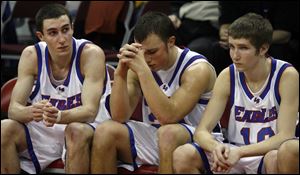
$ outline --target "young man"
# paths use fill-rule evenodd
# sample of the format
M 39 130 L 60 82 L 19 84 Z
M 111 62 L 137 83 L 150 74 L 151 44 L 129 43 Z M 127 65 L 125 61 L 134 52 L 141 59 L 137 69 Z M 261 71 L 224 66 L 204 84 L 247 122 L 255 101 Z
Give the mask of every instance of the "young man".
M 67 149 L 66 160 L 66 172 L 88 173 L 89 169 L 90 149 L 94 129 L 96 124 L 110 117 L 104 106 L 105 98 L 109 95 L 111 89 L 109 79 L 105 70 L 105 57 L 102 49 L 86 40 L 78 40 L 72 37 L 73 33 L 73 28 L 70 15 L 63 5 L 51 4 L 43 7 L 39 10 L 36 16 L 37 28 L 37 36 L 42 41 L 35 45 L 25 48 L 20 58 L 18 70 L 18 80 L 13 90 L 8 114 L 10 119 L 1 121 L 1 173 L 18 173 L 22 170 L 31 173 L 39 173 L 53 161 L 62 157 L 63 148 L 65 144 Z
M 160 172 L 165 172 L 163 168 L 172 168 L 171 162 L 173 150 L 178 146 L 192 140 L 193 126 L 197 125 L 205 106 L 211 95 L 211 91 L 216 78 L 216 74 L 213 68 L 203 56 L 188 49 L 181 49 L 175 46 L 174 26 L 170 20 L 165 14 L 157 12 L 148 12 L 137 21 L 134 33 L 135 43 L 125 45 L 120 49 L 118 66 L 115 72 L 115 77 L 110 100 L 111 108 L 112 120 L 103 123 L 97 127 L 93 141 L 91 169 L 92 173 L 117 173 L 117 160 L 132 165 L 134 169 L 143 164 L 160 165 Z M 129 120 L 140 99 L 142 99 L 143 115 L 143 122 Z M 162 127 L 158 130 L 161 125 L 168 125 Z M 159 161 L 159 155 L 161 160 L 165 161 Z M 159 142 L 160 149 L 157 142 Z
M 267 52 L 272 40 L 272 27 L 269 21 L 256 14 L 250 13 L 237 19 L 229 28 L 229 43 L 230 53 L 233 63 L 228 68 L 224 69 L 218 77 L 215 84 L 212 97 L 204 113 L 204 116 L 196 130 L 194 138 L 196 143 L 192 144 L 187 144 L 178 148 L 174 152 L 174 168 L 177 173 L 216 172 L 228 172 L 232 174 L 239 173 L 257 173 L 262 169 L 261 165 L 263 156 L 268 152 L 279 147 L 282 142 L 287 139 L 292 138 L 295 132 L 296 121 L 299 102 L 299 75 L 295 68 L 288 63 L 267 56 Z M 228 101 L 230 105 L 230 115 L 228 125 L 228 138 L 229 144 L 224 144 L 217 141 L 211 136 L 210 132 L 214 126 L 220 119 Z

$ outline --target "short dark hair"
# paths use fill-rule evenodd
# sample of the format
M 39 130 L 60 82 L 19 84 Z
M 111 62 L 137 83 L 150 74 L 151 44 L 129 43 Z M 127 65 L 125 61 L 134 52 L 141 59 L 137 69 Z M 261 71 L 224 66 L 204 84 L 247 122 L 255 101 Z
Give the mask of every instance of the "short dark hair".
M 46 19 L 58 18 L 63 15 L 67 15 L 70 21 L 70 25 L 72 22 L 72 18 L 69 12 L 63 5 L 59 4 L 51 3 L 46 5 L 41 8 L 40 8 L 35 17 L 36 23 L 37 31 L 43 32 L 43 21 Z
M 148 36 L 148 35 L 152 33 L 158 35 L 166 44 L 168 39 L 168 38 L 172 36 L 175 36 L 175 30 L 174 26 L 172 22 L 167 15 L 161 12 L 160 12 L 151 11 L 146 13 L 140 18 L 139 18 L 136 24 L 134 31 L 134 39 L 140 42 L 144 41 Z
M 273 28 L 271 24 L 268 19 L 264 18 L 260 15 L 253 13 L 248 13 L 243 16 L 235 20 L 230 26 L 228 31 L 228 35 L 234 38 L 242 38 L 249 39 L 250 43 L 257 49 L 259 49 L 263 44 L 267 44 L 271 45 L 272 41 Z

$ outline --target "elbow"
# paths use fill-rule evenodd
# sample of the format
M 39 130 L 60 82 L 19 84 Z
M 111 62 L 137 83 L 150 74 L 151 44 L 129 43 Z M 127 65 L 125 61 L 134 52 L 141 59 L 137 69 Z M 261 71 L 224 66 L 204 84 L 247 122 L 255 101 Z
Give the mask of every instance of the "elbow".
M 96 117 L 97 117 L 98 111 L 99 110 L 95 109 L 90 108 L 86 110 L 87 112 L 87 114 L 88 118 L 87 116 L 88 121 L 86 122 L 94 122 Z
M 14 112 L 12 105 L 10 105 L 8 109 L 7 115 L 8 119 L 13 119 L 14 118 L 13 115 L 14 117 L 14 113 L 13 110 Z
M 120 123 L 125 123 L 126 122 L 128 117 L 124 117 L 126 116 L 128 116 L 123 113 L 117 111 L 117 112 L 112 110 L 111 112 L 111 116 L 112 120 L 113 120 Z
M 117 122 L 120 123 L 125 123 L 127 121 L 125 119 L 118 117 L 112 117 L 112 120 Z
M 12 110 L 8 110 L 8 111 L 7 115 L 8 119 L 12 119 L 13 114 Z
M 182 117 L 178 115 L 176 115 L 172 113 L 169 113 L 165 115 L 155 115 L 157 119 L 161 125 L 174 124 L 179 122 L 183 117 Z

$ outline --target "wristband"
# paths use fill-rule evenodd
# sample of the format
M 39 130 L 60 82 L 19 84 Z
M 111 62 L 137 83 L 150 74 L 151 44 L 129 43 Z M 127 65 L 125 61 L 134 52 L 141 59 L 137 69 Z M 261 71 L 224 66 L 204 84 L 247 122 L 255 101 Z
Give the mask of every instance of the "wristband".
M 61 118 L 61 111 L 59 110 L 57 114 L 56 123 L 60 122 Z

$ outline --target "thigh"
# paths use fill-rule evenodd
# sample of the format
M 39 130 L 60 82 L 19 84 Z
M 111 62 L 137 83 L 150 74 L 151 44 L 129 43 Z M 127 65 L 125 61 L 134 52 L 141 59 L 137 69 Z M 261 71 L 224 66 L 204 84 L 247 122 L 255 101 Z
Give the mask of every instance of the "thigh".
M 129 132 L 127 126 L 121 123 L 112 120 L 108 120 L 104 122 L 98 125 L 97 124 L 96 130 L 94 136 L 94 142 L 101 144 L 101 143 L 110 144 L 115 147 L 117 152 L 118 158 L 118 160 L 120 160 L 127 163 L 132 163 L 131 149 L 130 145 L 130 141 Z

